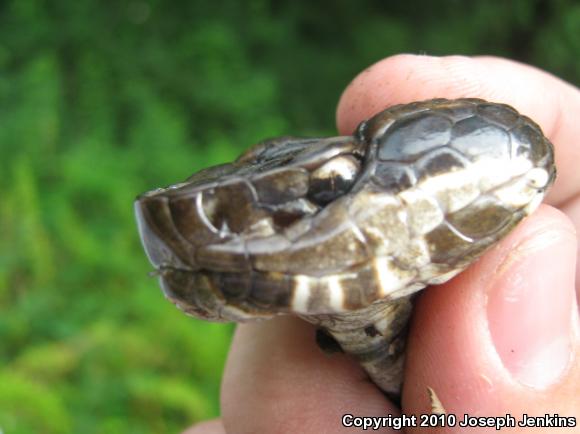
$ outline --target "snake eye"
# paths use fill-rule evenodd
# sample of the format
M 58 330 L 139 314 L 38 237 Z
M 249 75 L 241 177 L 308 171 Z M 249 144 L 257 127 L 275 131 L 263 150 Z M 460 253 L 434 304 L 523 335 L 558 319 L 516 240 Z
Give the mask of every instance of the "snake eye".
M 308 191 L 308 198 L 312 201 L 320 205 L 325 205 L 332 201 L 349 190 L 352 186 L 360 170 L 360 162 L 354 157 L 350 155 L 340 155 L 330 160 L 312 172 L 310 176 L 310 187 Z

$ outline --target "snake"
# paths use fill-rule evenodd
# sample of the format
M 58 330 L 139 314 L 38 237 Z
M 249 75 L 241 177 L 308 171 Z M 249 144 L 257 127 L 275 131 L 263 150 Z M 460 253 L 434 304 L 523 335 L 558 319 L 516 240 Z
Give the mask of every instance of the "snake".
M 427 286 L 442 284 L 457 275 L 510 232 L 524 218 L 538 207 L 556 175 L 553 146 L 535 122 L 508 105 L 472 98 L 449 100 L 441 98 L 393 106 L 360 123 L 353 135 L 321 138 L 280 137 L 257 143 L 232 162 L 200 170 L 185 181 L 139 195 L 134 205 L 141 242 L 160 282 L 164 295 L 186 314 L 205 320 L 242 322 L 265 319 L 280 315 L 295 315 L 315 325 L 320 332 L 318 342 L 323 349 L 336 348 L 356 358 L 372 380 L 385 394 L 396 399 L 401 395 L 407 331 L 418 292 Z

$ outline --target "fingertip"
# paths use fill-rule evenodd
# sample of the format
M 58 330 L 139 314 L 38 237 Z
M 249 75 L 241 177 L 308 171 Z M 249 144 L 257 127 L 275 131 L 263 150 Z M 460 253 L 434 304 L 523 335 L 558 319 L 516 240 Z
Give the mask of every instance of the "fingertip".
M 340 132 L 351 132 L 359 122 L 392 105 L 440 97 L 449 98 L 477 97 L 512 105 L 523 113 L 534 117 L 549 135 L 557 123 L 558 111 L 553 110 L 561 108 L 559 99 L 564 89 L 572 91 L 573 87 L 544 71 L 512 60 L 491 56 L 472 57 L 459 55 L 441 56 L 443 57 L 409 54 L 400 54 L 385 58 L 375 63 L 355 77 L 342 94 L 337 109 L 337 122 Z
M 464 56 L 451 56 L 441 57 L 407 54 L 399 54 L 380 60 L 356 76 L 342 94 L 337 109 L 337 122 L 339 130 L 343 133 L 350 133 L 363 120 L 392 105 L 440 97 L 455 98 L 488 94 L 484 82 L 478 78 L 482 75 L 481 66 L 472 58 Z
M 396 103 L 397 99 L 397 89 L 408 81 L 413 61 L 414 55 L 406 54 L 398 54 L 381 60 L 365 69 L 354 78 L 343 92 L 338 103 L 336 116 L 338 129 L 341 134 L 351 134 L 361 121 Z
M 576 256 L 577 242 L 574 229 L 568 220 L 554 213 L 548 213 L 549 208 L 537 217 L 545 220 L 528 225 L 527 231 L 503 259 L 495 274 L 490 280 L 486 308 L 488 325 L 495 348 L 504 366 L 516 381 L 536 389 L 545 389 L 557 382 L 569 365 L 577 318 L 575 291 Z

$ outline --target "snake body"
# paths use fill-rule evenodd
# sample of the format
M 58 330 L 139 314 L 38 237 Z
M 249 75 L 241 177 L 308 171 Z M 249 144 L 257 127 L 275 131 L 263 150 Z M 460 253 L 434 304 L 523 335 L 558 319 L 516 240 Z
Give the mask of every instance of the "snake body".
M 325 329 L 346 352 L 356 356 L 378 387 L 395 397 L 400 392 L 406 331 L 414 294 L 427 285 L 444 283 L 464 269 L 538 206 L 555 177 L 553 147 L 533 121 L 506 105 L 475 99 L 437 99 L 392 107 L 361 123 L 353 136 L 309 139 L 286 137 L 265 141 L 251 148 L 232 163 L 204 169 L 182 183 L 140 195 L 135 204 L 141 238 L 149 259 L 158 271 L 164 294 L 186 313 L 208 320 L 243 321 L 293 313 Z

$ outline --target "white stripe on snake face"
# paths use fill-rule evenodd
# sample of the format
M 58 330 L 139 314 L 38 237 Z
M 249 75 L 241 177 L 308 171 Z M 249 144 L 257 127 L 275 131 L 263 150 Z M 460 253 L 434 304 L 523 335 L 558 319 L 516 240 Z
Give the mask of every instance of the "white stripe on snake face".
M 532 163 L 526 158 L 520 157 L 512 160 L 502 161 L 481 157 L 476 161 L 470 163 L 466 168 L 425 178 L 416 187 L 429 197 L 438 198 L 445 212 L 454 212 L 464 207 L 479 195 L 508 181 L 523 175 L 532 169 Z M 543 175 L 534 172 L 528 176 L 541 182 Z M 548 178 L 546 173 L 544 186 Z
M 492 191 L 491 194 L 506 207 L 517 208 L 526 206 L 538 196 L 538 190 L 534 187 L 530 186 L 530 180 L 526 177 L 517 177 L 511 181 Z
M 375 277 L 378 283 L 378 286 L 380 290 L 380 298 L 390 294 L 404 286 L 412 279 L 413 275 L 397 268 L 388 257 L 378 257 L 373 260 L 373 268 Z
M 416 187 L 405 190 L 399 193 L 399 196 L 406 205 L 405 215 L 400 217 L 402 221 L 406 221 L 409 227 L 411 233 L 419 235 L 427 233 L 440 224 L 444 218 L 443 212 L 433 192 L 427 192 L 422 189 L 425 185 L 429 186 L 428 182 L 421 185 L 421 188 Z
M 294 277 L 294 289 L 292 297 L 292 310 L 299 313 L 307 313 L 308 302 L 311 294 L 310 287 L 310 277 L 302 275 L 298 275 Z
M 531 214 L 534 210 L 536 210 L 543 200 L 544 196 L 543 192 L 542 194 L 537 194 L 524 208 L 527 214 Z
M 486 191 L 506 182 L 509 180 L 523 175 L 533 167 L 532 162 L 528 159 L 524 157 L 517 157 L 510 160 L 496 160 L 482 159 L 473 164 L 473 174 L 478 181 L 481 190 Z
M 481 176 L 476 163 L 473 163 L 466 168 L 446 173 L 442 173 L 432 176 L 426 177 L 414 187 L 419 190 L 420 194 L 437 201 L 443 213 L 453 212 L 463 207 L 475 199 L 480 193 L 478 182 Z
M 329 305 L 334 311 L 339 312 L 344 311 L 344 291 L 338 276 L 332 276 L 328 278 L 329 304 Z

